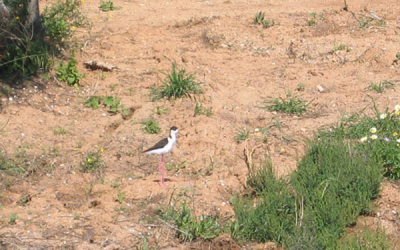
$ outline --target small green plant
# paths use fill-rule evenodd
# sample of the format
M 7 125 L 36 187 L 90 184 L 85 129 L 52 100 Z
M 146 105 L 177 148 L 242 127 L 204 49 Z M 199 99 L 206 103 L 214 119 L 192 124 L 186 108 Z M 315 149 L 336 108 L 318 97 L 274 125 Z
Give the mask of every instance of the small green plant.
M 101 101 L 101 97 L 97 96 L 92 96 L 90 97 L 86 100 L 84 104 L 86 105 L 84 106 L 90 107 L 95 110 L 98 109 L 99 105 Z
M 108 112 L 115 113 L 117 112 L 119 107 L 120 107 L 120 98 L 111 96 L 106 96 L 103 98 L 103 102 L 105 106 L 109 108 Z
M 173 207 L 169 207 L 166 211 L 161 211 L 161 216 L 173 221 L 178 229 L 180 229 L 176 231 L 176 237 L 184 241 L 192 241 L 199 238 L 207 240 L 215 238 L 219 235 L 221 231 L 221 227 L 216 218 L 208 216 L 202 215 L 197 219 L 192 213 L 193 213 L 186 205 L 182 205 L 179 210 L 175 210 Z
M 315 26 L 317 23 L 317 13 L 315 12 L 311 12 L 313 13 L 309 13 L 308 17 L 309 17 L 307 24 L 309 26 Z
M 399 51 L 396 55 L 396 59 L 399 60 L 400 60 L 400 53 Z
M 89 152 L 86 156 L 84 161 L 80 164 L 81 169 L 83 172 L 87 172 L 89 173 L 95 171 L 101 171 L 104 167 L 105 165 L 102 159 L 101 158 L 101 154 L 98 152 Z
M 388 80 L 385 80 L 378 83 L 375 83 L 371 82 L 369 87 L 367 88 L 370 90 L 372 90 L 378 93 L 383 93 L 385 89 L 390 88 L 394 89 L 394 85 L 393 82 Z
M 152 111 L 153 113 L 158 115 L 167 114 L 168 112 L 168 108 L 162 108 L 158 106 L 157 107 L 155 111 Z
M 118 6 L 114 6 L 114 4 L 111 0 L 107 1 L 105 1 L 101 0 L 100 4 L 99 9 L 104 12 L 112 11 L 121 9 L 123 7 Z
M 60 62 L 59 66 L 56 70 L 56 72 L 58 79 L 65 82 L 70 86 L 79 86 L 79 83 L 81 79 L 82 79 L 84 75 L 80 73 L 79 72 L 76 65 L 78 63 L 75 59 L 74 54 L 72 54 L 69 62 L 65 65 L 61 62 Z
M 177 69 L 175 61 L 172 65 L 172 70 L 170 74 L 163 73 L 167 76 L 160 87 L 152 89 L 151 93 L 153 101 L 158 100 L 163 98 L 170 99 L 174 99 L 186 97 L 190 96 L 192 94 L 198 94 L 202 93 L 198 82 L 195 81 L 195 74 L 187 74 L 185 69 Z
M 202 103 L 200 102 L 196 102 L 196 105 L 194 111 L 194 116 L 203 115 L 207 116 L 208 117 L 212 116 L 213 115 L 212 110 L 211 108 L 204 108 L 202 107 Z
M 378 21 L 376 24 L 376 25 L 381 27 L 386 25 L 386 21 L 382 19 L 383 20 Z
M 144 129 L 145 132 L 151 134 L 158 134 L 162 131 L 161 130 L 158 123 L 154 118 L 153 116 L 150 116 L 150 118 L 142 121 L 142 124 L 145 126 Z
M 121 204 L 123 203 L 126 197 L 126 192 L 124 192 L 118 191 L 118 192 L 117 196 L 116 201 Z
M 304 83 L 299 83 L 296 88 L 297 91 L 305 91 L 305 87 Z
M 73 218 L 75 220 L 79 220 L 81 216 L 81 214 L 79 213 L 74 213 Z
M 261 11 L 257 13 L 254 18 L 253 21 L 255 24 L 261 24 L 265 17 L 265 12 L 261 12 Z
M 116 181 L 112 183 L 111 186 L 112 188 L 116 188 L 120 186 L 121 184 L 118 182 Z
M 285 99 L 281 98 L 272 100 L 273 101 L 266 101 L 267 106 L 265 106 L 266 109 L 270 111 L 276 111 L 289 114 L 301 114 L 306 111 L 308 107 L 307 103 L 303 100 L 296 97 L 291 97 L 291 93 L 287 93 L 287 98 Z
M 15 225 L 18 218 L 17 213 L 13 213 L 9 218 L 9 224 L 11 225 Z
M 130 110 L 125 108 L 124 107 L 121 103 L 120 98 L 111 96 L 106 96 L 102 97 L 98 96 L 91 96 L 84 102 L 85 106 L 90 107 L 95 110 L 98 109 L 99 105 L 102 104 L 108 108 L 108 112 L 115 114 L 119 111 L 123 113 L 121 114 L 128 115 L 130 112 Z
M 237 135 L 235 136 L 235 140 L 239 143 L 249 138 L 250 132 L 250 131 L 245 128 L 241 128 L 237 130 Z
M 259 24 L 263 26 L 263 28 L 268 28 L 275 25 L 275 22 L 272 20 L 265 19 L 265 12 L 261 12 L 260 10 L 255 16 L 253 20 L 255 24 Z
M 62 48 L 67 45 L 67 41 L 71 38 L 76 28 L 76 27 L 80 27 L 86 24 L 86 18 L 81 14 L 80 9 L 82 1 L 76 0 L 68 0 L 64 1 L 58 0 L 45 8 L 42 17 L 46 30 L 46 34 L 50 39 L 54 43 L 60 48 Z
M 347 49 L 347 46 L 344 44 L 338 44 L 340 45 L 335 45 L 333 48 L 333 52 L 335 52 Z
M 187 163 L 185 160 L 184 162 L 183 162 L 180 164 L 173 165 L 171 164 L 167 164 L 166 168 L 169 170 L 173 170 L 176 173 L 180 171 L 182 169 L 184 169 Z
M 57 128 L 53 130 L 54 135 L 63 135 L 67 134 L 67 130 L 65 128 L 61 127 Z

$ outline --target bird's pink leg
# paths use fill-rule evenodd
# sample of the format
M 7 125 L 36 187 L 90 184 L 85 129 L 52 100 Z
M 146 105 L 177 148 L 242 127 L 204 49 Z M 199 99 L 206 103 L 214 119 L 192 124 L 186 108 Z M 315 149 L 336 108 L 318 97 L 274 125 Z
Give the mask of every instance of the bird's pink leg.
M 164 159 L 164 155 L 162 155 L 159 165 L 160 181 L 160 186 L 163 187 L 165 186 L 164 179 L 165 172 Z

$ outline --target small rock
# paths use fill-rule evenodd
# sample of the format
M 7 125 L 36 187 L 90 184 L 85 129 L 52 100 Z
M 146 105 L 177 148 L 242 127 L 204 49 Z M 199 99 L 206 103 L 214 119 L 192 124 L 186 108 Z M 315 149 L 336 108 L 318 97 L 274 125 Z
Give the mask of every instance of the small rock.
M 319 85 L 316 86 L 318 91 L 321 92 L 325 92 L 325 88 L 323 86 Z

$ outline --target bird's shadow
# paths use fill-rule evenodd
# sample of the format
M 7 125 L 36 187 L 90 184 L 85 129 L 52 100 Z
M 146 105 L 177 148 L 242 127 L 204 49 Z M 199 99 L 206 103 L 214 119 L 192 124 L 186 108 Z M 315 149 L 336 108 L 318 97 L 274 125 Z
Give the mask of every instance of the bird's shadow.
M 171 179 L 169 178 L 164 178 L 164 182 L 171 182 Z M 160 182 L 160 180 L 153 180 L 153 182 L 161 183 Z

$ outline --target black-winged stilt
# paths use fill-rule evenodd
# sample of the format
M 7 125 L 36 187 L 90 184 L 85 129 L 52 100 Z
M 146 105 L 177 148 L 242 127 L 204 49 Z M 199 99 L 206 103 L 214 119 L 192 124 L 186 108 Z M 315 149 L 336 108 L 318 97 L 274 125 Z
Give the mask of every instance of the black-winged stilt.
M 159 163 L 160 184 L 162 186 L 164 186 L 164 177 L 165 171 L 164 158 L 164 154 L 165 154 L 172 151 L 173 147 L 177 142 L 177 138 L 178 128 L 174 126 L 173 125 L 170 129 L 170 134 L 168 138 L 165 138 L 161 140 L 153 146 L 150 148 L 144 151 L 145 153 L 150 154 L 156 154 L 161 155 L 161 159 Z

